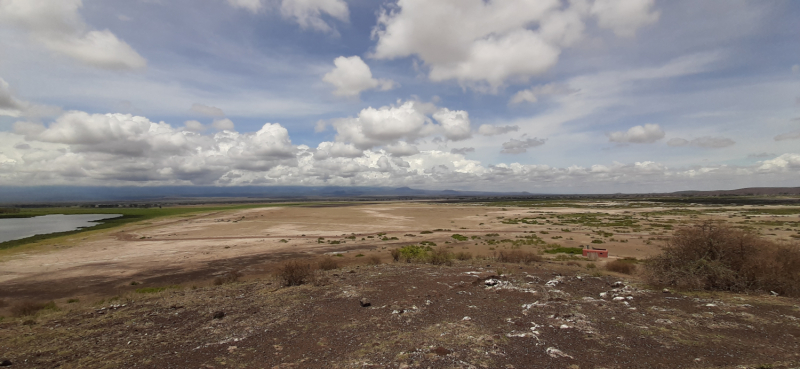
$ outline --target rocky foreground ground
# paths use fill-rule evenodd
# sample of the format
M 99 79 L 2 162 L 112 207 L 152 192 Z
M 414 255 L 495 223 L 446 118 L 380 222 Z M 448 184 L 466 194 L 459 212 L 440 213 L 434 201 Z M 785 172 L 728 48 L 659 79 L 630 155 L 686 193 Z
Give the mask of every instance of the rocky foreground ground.
M 132 293 L 109 302 L 91 305 L 84 302 L 62 306 L 60 311 L 45 310 L 32 317 L 6 318 L 0 322 L 0 360 L 14 368 L 117 368 L 488 368 L 710 368 L 784 368 L 800 366 L 800 300 L 773 296 L 652 290 L 622 278 L 589 272 L 585 269 L 545 263 L 524 266 L 483 262 L 446 267 L 418 264 L 390 264 L 356 267 L 320 272 L 315 283 L 293 287 L 281 287 L 277 279 L 261 279 L 200 288 L 171 288 L 157 293 Z

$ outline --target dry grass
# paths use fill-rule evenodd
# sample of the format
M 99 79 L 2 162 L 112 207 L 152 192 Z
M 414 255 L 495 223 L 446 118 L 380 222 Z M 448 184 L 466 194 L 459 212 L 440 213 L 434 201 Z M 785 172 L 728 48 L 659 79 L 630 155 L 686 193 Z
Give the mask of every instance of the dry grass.
M 453 254 L 445 249 L 440 247 L 441 248 L 434 249 L 430 254 L 428 258 L 429 262 L 435 265 L 452 265 Z
M 496 255 L 496 259 L 498 262 L 511 263 L 520 263 L 529 264 L 533 262 L 537 262 L 542 261 L 542 257 L 536 253 L 523 251 L 519 250 L 512 250 L 510 251 L 499 251 Z
M 382 264 L 382 260 L 377 255 L 373 255 L 367 258 L 367 264 L 372 265 L 378 265 Z
M 318 268 L 325 271 L 337 269 L 340 267 L 338 261 L 337 261 L 331 257 L 327 257 L 318 262 Z
M 52 301 L 44 303 L 27 300 L 23 300 L 12 306 L 10 310 L 12 315 L 16 317 L 28 316 L 32 316 L 42 310 L 48 309 L 49 310 L 57 310 L 56 304 Z
M 462 261 L 470 260 L 474 257 L 473 256 L 471 253 L 467 252 L 459 252 L 455 254 L 455 258 Z
M 398 262 L 400 260 L 401 254 L 400 249 L 396 248 L 391 250 L 390 251 L 390 252 L 392 259 L 394 262 Z
M 634 273 L 636 270 L 636 265 L 631 263 L 618 260 L 613 260 L 605 263 L 605 269 L 612 272 L 620 273 L 629 275 Z
M 280 267 L 277 272 L 277 277 L 287 286 L 295 286 L 310 282 L 313 272 L 311 264 L 298 260 L 289 260 Z
M 646 264 L 646 277 L 649 283 L 661 285 L 671 285 L 686 288 L 695 288 L 713 290 L 743 291 L 752 290 L 771 291 L 790 296 L 800 296 L 800 244 L 780 244 L 762 238 L 751 232 L 733 228 L 723 224 L 705 222 L 694 226 L 678 230 L 659 255 L 649 259 Z
M 233 283 L 238 281 L 241 276 L 241 273 L 237 271 L 231 271 L 215 278 L 213 282 L 214 285 L 220 285 Z

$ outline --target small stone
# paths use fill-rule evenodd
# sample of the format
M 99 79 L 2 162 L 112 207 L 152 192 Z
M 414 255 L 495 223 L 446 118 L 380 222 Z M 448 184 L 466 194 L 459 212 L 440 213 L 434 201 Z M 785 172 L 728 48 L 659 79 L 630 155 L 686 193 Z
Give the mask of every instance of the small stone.
M 611 299 L 614 301 L 624 301 L 625 299 L 624 297 L 618 296 Z
M 779 295 L 778 293 L 774 291 L 770 291 L 771 295 L 775 296 L 779 296 Z
M 362 297 L 359 302 L 362 308 L 363 307 L 367 307 L 371 306 L 371 302 L 366 297 Z
M 461 320 L 465 321 L 469 321 L 472 319 L 468 316 L 466 316 Z
M 662 291 L 662 293 L 670 293 L 670 290 L 666 288 L 665 287 Z
M 612 284 L 612 287 L 617 288 L 624 287 L 624 283 L 621 281 L 617 281 Z
M 431 350 L 432 353 L 434 353 L 439 356 L 445 356 L 453 352 L 440 346 L 436 348 Z
M 222 311 L 218 311 L 214 313 L 212 317 L 214 319 L 221 319 L 225 317 L 225 313 Z

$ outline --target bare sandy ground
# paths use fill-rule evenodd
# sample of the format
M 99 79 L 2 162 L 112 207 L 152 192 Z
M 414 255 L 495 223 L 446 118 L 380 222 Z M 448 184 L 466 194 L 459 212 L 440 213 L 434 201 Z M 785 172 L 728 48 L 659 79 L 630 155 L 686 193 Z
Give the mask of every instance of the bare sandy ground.
M 237 269 L 246 274 L 267 273 L 270 265 L 287 258 L 318 255 L 335 252 L 343 253 L 342 261 L 357 263 L 356 254 L 376 254 L 388 260 L 388 249 L 427 240 L 442 245 L 450 243 L 460 251 L 468 251 L 476 255 L 490 256 L 495 248 L 477 239 L 459 243 L 450 237 L 454 234 L 482 237 L 489 233 L 498 233 L 502 239 L 535 233 L 545 241 L 568 247 L 587 245 L 597 237 L 596 228 L 574 225 L 555 225 L 558 215 L 564 214 L 604 212 L 605 216 L 636 215 L 664 209 L 513 208 L 425 203 L 383 203 L 379 204 L 312 207 L 271 207 L 168 218 L 134 224 L 111 230 L 92 232 L 51 240 L 42 245 L 22 248 L 5 254 L 0 261 L 0 298 L 46 298 L 65 299 L 75 296 L 100 295 L 126 288 L 134 281 L 143 285 L 169 284 L 211 279 L 215 275 Z M 644 258 L 657 252 L 660 241 L 671 234 L 671 230 L 651 229 L 639 232 L 619 232 L 599 246 L 607 248 L 612 256 Z M 549 223 L 535 224 L 503 224 L 504 219 L 545 217 Z M 676 215 L 659 217 L 658 222 L 698 220 Z M 780 229 L 771 235 L 781 237 L 792 232 Z M 731 214 L 720 213 L 709 217 L 728 219 Z M 419 232 L 437 230 L 430 235 Z M 380 240 L 383 232 L 389 240 Z M 797 215 L 787 218 L 797 222 Z

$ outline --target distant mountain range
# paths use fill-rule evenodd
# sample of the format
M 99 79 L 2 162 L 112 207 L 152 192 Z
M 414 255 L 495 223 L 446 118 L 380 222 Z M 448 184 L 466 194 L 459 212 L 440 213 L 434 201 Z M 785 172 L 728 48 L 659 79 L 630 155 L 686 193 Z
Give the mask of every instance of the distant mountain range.
M 629 194 L 587 195 L 535 194 L 527 192 L 498 192 L 478 191 L 424 190 L 411 188 L 322 186 L 316 187 L 290 186 L 215 187 L 207 186 L 110 187 L 80 186 L 43 186 L 13 187 L 0 187 L 0 204 L 52 203 L 113 202 L 179 202 L 192 199 L 207 201 L 211 199 L 244 201 L 249 200 L 331 199 L 426 198 L 488 197 L 531 198 L 553 197 L 566 198 L 603 197 L 679 196 L 683 197 L 706 196 L 737 196 L 760 195 L 772 196 L 789 195 L 800 195 L 800 187 L 786 188 L 768 187 L 713 191 L 685 191 L 655 194 Z

